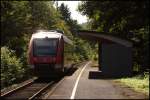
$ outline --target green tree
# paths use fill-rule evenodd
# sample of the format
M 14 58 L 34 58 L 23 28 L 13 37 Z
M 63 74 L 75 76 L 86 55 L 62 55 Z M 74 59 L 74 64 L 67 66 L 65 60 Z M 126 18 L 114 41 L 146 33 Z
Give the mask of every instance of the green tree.
M 71 14 L 67 5 L 63 5 L 65 4 L 63 2 L 58 8 L 58 10 L 62 16 L 61 19 L 64 20 L 69 27 L 68 27 L 70 31 L 74 37 L 72 38 L 74 45 L 74 49 L 71 50 L 74 52 L 74 56 L 72 57 L 76 60 L 74 61 L 79 61 L 86 60 L 91 58 L 92 59 L 91 55 L 92 56 L 94 53 L 94 49 L 93 51 L 89 42 L 85 40 L 80 39 L 82 38 L 77 37 L 76 32 L 76 30 L 79 30 L 83 28 L 77 23 L 77 20 L 74 20 L 72 19 L 70 14 Z
M 125 39 L 129 39 L 129 40 L 133 41 L 134 45 L 133 50 L 134 48 L 134 63 L 136 63 L 142 67 L 139 69 L 144 69 L 148 68 L 149 64 L 148 63 L 149 51 L 148 47 L 149 41 L 147 38 L 149 35 L 149 29 L 148 31 L 149 25 L 149 15 L 148 17 L 149 9 L 149 0 L 143 0 L 141 1 L 81 1 L 83 2 L 79 5 L 78 10 L 79 11 L 84 15 L 88 16 L 90 21 L 91 29 L 94 30 L 101 32 L 105 32 L 107 34 L 109 33 L 116 36 L 116 35 Z M 134 40 L 139 40 L 138 42 Z M 147 66 L 146 68 L 143 66 Z M 140 49 L 143 48 L 145 49 Z
M 66 4 L 65 6 L 63 2 L 60 6 L 59 8 L 58 6 L 58 9 L 60 12 L 62 16 L 61 19 L 67 21 L 65 22 L 69 23 L 71 19 L 70 17 L 71 13 L 69 10 L 68 6 Z
M 53 7 L 54 2 L 48 1 L 1 1 L 1 27 L 2 32 L 1 33 L 1 46 L 6 46 L 10 49 L 5 49 L 1 48 L 1 51 L 3 50 L 3 55 L 1 55 L 1 66 L 4 66 L 1 70 L 1 72 L 2 80 L 6 80 L 4 81 L 0 81 L 5 84 L 6 83 L 13 83 L 20 78 L 17 77 L 22 77 L 21 75 L 23 75 L 25 77 L 27 76 L 29 71 L 28 72 L 29 68 L 27 65 L 27 54 L 28 44 L 31 37 L 31 36 L 35 30 L 40 29 L 46 29 L 50 30 L 51 29 L 55 29 L 59 28 L 64 31 L 66 35 L 72 37 L 72 36 L 65 21 L 61 19 L 61 14 Z M 14 51 L 14 55 L 9 55 L 9 51 L 10 53 L 12 49 Z M 21 72 L 23 74 L 21 74 L 17 74 Z M 19 70 L 23 70 L 23 73 L 21 71 Z M 12 80 L 11 82 L 8 80 Z M 2 70 L 5 69 L 5 71 Z M 11 64 L 9 63 L 12 62 Z
M 131 30 L 138 29 L 142 26 L 148 25 L 149 16 L 148 15 L 148 6 L 149 2 L 148 0 L 145 0 L 141 1 L 83 1 L 78 8 L 78 9 L 83 15 L 87 15 L 90 19 L 93 25 L 92 29 L 98 29 L 101 31 L 107 32 L 111 32 L 115 31 L 116 32 L 123 32 L 127 33 Z
M 65 21 L 69 27 L 69 31 L 70 30 L 72 34 L 75 34 L 76 31 L 74 30 L 78 30 L 81 29 L 80 25 L 78 25 L 77 20 L 73 20 L 71 17 L 71 12 L 70 12 L 68 7 L 66 4 L 65 6 L 63 2 L 58 8 L 58 10 L 62 16 L 61 19 Z
M 17 58 L 14 51 L 11 50 L 6 47 L 1 47 L 1 83 L 2 87 L 0 88 L 2 88 L 11 84 L 17 81 L 17 80 L 21 80 L 23 77 L 25 69 L 23 67 L 21 61 L 20 63 L 20 59 Z

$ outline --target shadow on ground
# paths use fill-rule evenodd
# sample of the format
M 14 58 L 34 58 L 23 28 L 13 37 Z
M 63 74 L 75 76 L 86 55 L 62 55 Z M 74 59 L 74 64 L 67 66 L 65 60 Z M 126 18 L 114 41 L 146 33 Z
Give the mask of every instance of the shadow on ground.
M 114 76 L 108 75 L 103 74 L 101 71 L 90 71 L 88 77 L 90 79 L 114 79 L 126 77 L 128 76 L 121 76 L 123 75 L 118 76 L 112 75 Z
M 69 76 L 73 75 L 73 73 L 79 68 L 76 67 L 72 67 L 74 68 L 71 68 L 64 73 L 66 73 L 65 76 Z

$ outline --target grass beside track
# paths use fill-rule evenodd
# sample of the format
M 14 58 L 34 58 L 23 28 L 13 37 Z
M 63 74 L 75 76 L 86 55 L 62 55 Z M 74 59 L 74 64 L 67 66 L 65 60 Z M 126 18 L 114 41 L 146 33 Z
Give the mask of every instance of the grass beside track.
M 132 88 L 136 91 L 141 92 L 147 95 L 149 95 L 149 73 L 148 73 L 144 75 L 139 75 L 132 77 L 131 77 L 124 78 L 118 79 L 115 80 L 118 81 Z

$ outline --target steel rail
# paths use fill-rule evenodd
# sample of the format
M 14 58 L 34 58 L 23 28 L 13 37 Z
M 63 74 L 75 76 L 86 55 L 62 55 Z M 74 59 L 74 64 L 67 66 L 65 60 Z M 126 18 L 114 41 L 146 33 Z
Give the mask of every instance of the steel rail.
M 45 90 L 50 86 L 56 82 L 53 81 L 49 83 L 37 92 L 33 95 L 31 97 L 30 96 L 28 100 L 31 100 L 35 98 L 36 97 Z
M 31 85 L 34 81 L 38 79 L 39 78 L 34 78 L 33 80 L 25 84 L 11 90 L 3 94 L 1 94 L 1 97 L 4 97 L 13 93 L 21 89 L 27 87 L 25 86 Z

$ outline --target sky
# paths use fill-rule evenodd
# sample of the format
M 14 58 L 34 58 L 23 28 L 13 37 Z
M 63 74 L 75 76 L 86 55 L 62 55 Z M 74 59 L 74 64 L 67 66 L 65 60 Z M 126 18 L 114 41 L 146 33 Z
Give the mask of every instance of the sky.
M 87 22 L 87 17 L 82 15 L 80 15 L 82 14 L 77 11 L 78 3 L 82 1 L 58 1 L 58 6 L 62 5 L 60 4 L 63 3 L 68 6 L 69 9 L 71 13 L 71 18 L 75 20 L 78 20 L 76 21 L 80 24 L 86 22 Z

